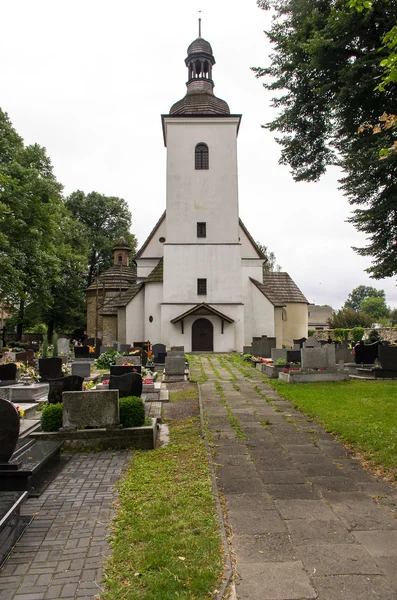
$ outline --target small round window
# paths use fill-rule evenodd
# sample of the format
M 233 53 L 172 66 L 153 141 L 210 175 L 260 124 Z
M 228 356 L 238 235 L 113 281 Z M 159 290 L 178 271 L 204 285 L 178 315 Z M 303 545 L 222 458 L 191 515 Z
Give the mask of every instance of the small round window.
M 159 240 L 160 243 L 164 243 L 165 241 L 165 237 L 160 237 Z
M 153 321 L 153 316 L 149 316 L 149 322 L 152 323 Z

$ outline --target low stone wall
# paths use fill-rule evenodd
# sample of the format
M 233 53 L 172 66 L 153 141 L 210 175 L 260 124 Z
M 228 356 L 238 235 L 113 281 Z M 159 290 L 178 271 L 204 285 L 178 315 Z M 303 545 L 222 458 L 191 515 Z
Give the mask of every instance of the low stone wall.
M 382 339 L 391 342 L 397 341 L 397 328 L 380 328 L 376 330 Z M 328 340 L 329 336 L 331 339 L 334 330 L 331 329 L 327 330 L 315 330 L 313 336 L 318 340 Z M 369 334 L 374 328 L 369 328 L 364 330 L 364 338 L 367 339 Z

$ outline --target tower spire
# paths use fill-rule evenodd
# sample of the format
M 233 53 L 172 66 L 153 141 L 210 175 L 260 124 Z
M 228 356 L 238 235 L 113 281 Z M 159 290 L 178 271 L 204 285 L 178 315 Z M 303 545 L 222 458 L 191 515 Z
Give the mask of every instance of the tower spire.
M 199 38 L 201 38 L 201 16 L 202 10 L 199 10 L 198 12 L 200 16 L 199 16 L 198 20 L 199 32 Z

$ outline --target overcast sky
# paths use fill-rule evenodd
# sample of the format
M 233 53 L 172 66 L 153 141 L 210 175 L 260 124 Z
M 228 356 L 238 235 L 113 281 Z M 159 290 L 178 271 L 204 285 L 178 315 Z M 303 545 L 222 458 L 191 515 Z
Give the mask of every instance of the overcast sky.
M 213 71 L 216 95 L 228 102 L 231 112 L 243 114 L 238 143 L 240 216 L 254 238 L 274 252 L 281 267 L 290 274 L 310 302 L 340 307 L 353 288 L 363 284 L 385 289 L 388 304 L 397 307 L 397 292 L 394 278 L 380 281 L 371 280 L 365 272 L 370 260 L 358 256 L 350 247 L 365 245 L 365 238 L 346 222 L 352 208 L 338 190 L 338 172 L 334 167 L 318 184 L 294 183 L 287 167 L 278 165 L 280 149 L 272 134 L 260 126 L 276 115 L 270 107 L 270 96 L 250 70 L 250 66 L 268 66 L 270 48 L 263 30 L 269 27 L 270 15 L 259 9 L 254 0 L 157 0 L 138 2 L 127 0 L 1 0 L 0 54 L 3 59 L 0 74 L 0 107 L 7 112 L 17 131 L 28 144 L 36 142 L 45 147 L 53 163 L 56 176 L 68 194 L 77 189 L 122 197 L 129 203 L 133 221 L 132 230 L 141 246 L 165 207 L 165 175 L 166 153 L 163 143 L 160 114 L 169 112 L 171 105 L 186 94 L 187 70 L 184 63 L 187 47 L 198 35 L 198 10 L 202 10 L 202 36 L 211 43 L 216 61 Z

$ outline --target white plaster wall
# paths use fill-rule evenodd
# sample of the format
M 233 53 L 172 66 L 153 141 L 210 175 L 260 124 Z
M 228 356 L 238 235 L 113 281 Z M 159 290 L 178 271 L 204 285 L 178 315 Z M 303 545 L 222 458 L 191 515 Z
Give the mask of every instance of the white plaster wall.
M 167 206 L 166 239 L 168 243 L 183 242 L 191 242 L 197 239 L 197 222 L 207 222 L 207 238 L 198 240 L 205 243 L 238 242 L 239 234 L 238 209 L 237 154 L 237 130 L 239 117 L 207 118 L 196 118 L 166 117 L 164 121 L 165 125 L 167 152 Z M 195 147 L 201 141 L 209 146 L 209 170 L 195 170 Z
M 272 338 L 275 334 L 274 307 L 270 302 L 256 287 L 252 282 L 249 282 L 249 287 L 245 287 L 244 302 L 245 330 L 245 336 L 244 341 L 245 345 L 252 343 L 252 338 L 264 335 Z
M 261 283 L 263 280 L 262 269 L 262 265 L 263 261 L 260 259 L 241 259 L 243 289 L 248 287 L 252 285 L 252 283 L 249 279 L 250 277 L 256 280 Z
M 225 245 L 166 245 L 164 247 L 164 302 L 192 302 L 196 303 L 231 302 L 242 303 L 241 261 L 240 256 L 240 248 L 239 244 Z M 207 295 L 197 295 L 197 278 L 207 279 Z
M 134 342 L 145 340 L 144 339 L 144 287 L 128 304 L 126 307 L 126 343 L 132 344 Z
M 293 346 L 293 339 L 299 339 L 303 337 L 307 337 L 308 325 L 308 313 L 307 304 L 303 303 L 287 303 L 285 308 L 287 319 L 283 321 L 283 338 L 282 343 L 288 346 Z
M 150 340 L 152 344 L 161 343 L 161 311 L 162 293 L 163 283 L 148 283 L 145 287 L 144 325 L 144 340 Z M 150 324 L 149 317 L 153 316 L 153 320 Z
M 242 245 L 242 258 L 251 258 L 258 259 L 258 255 L 250 240 L 241 226 L 239 226 L 239 234 L 240 242 Z M 259 259 L 262 265 L 263 259 Z
M 278 348 L 282 348 L 282 344 L 284 343 L 283 339 L 283 327 L 284 321 L 282 320 L 282 316 L 284 309 L 280 307 L 276 307 L 278 308 L 275 308 L 275 327 L 276 347 Z
M 164 218 L 158 228 L 154 233 L 152 238 L 145 249 L 140 258 L 148 258 L 159 257 L 163 256 L 163 243 L 159 241 L 159 238 L 166 237 L 166 218 Z
M 155 257 L 150 259 L 136 259 L 137 269 L 137 283 L 140 283 L 145 280 L 148 276 L 158 264 L 160 259 Z
M 227 304 L 217 305 L 213 308 L 234 319 L 233 323 L 224 323 L 224 334 L 221 333 L 221 318 L 214 316 L 199 315 L 187 317 L 184 321 L 184 333 L 182 334 L 181 327 L 181 323 L 173 324 L 169 321 L 192 308 L 192 305 L 174 305 L 162 304 L 162 342 L 168 347 L 175 345 L 183 345 L 186 352 L 190 352 L 192 347 L 192 325 L 195 320 L 199 318 L 206 318 L 212 322 L 214 329 L 214 352 L 221 352 L 242 351 L 244 336 L 244 313 L 242 305 L 229 305 Z
M 117 319 L 117 332 L 118 330 L 117 339 L 120 343 L 126 344 L 126 308 L 121 306 L 118 310 Z

